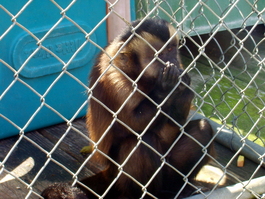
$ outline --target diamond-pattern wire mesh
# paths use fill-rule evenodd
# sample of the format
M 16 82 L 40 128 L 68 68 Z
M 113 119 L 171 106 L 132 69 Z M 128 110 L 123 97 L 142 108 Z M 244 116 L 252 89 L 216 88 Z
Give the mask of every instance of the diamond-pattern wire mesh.
M 221 165 L 224 172 L 231 163 L 248 143 L 246 139 L 250 139 L 264 147 L 264 90 L 264 36 L 258 31 L 263 31 L 262 27 L 264 23 L 264 5 L 262 8 L 262 1 L 251 1 L 245 0 L 229 1 L 225 8 L 216 0 L 209 5 L 209 1 L 197 1 L 191 8 L 186 5 L 186 1 L 180 0 L 177 6 L 171 1 L 137 1 L 137 14 L 144 19 L 148 17 L 159 16 L 165 16 L 177 28 L 181 36 L 180 46 L 183 56 L 188 57 L 183 63 L 193 80 L 192 88 L 196 96 L 194 103 L 197 111 L 223 125 L 217 132 L 218 134 L 224 126 L 238 133 L 243 144 L 238 148 L 233 158 L 225 165 Z M 70 170 L 67 165 L 57 160 L 54 154 L 59 145 L 63 143 L 67 136 L 73 132 L 91 142 L 73 122 L 89 100 L 85 100 L 78 110 L 68 119 L 45 101 L 46 97 L 62 76 L 67 75 L 81 85 L 88 94 L 88 99 L 93 97 L 93 91 L 75 76 L 68 67 L 87 43 L 91 43 L 99 49 L 104 51 L 97 43 L 90 39 L 94 31 L 105 22 L 110 15 L 120 15 L 114 8 L 107 14 L 88 32 L 76 21 L 72 20 L 67 13 L 79 2 L 75 1 L 64 3 L 64 7 L 55 1 L 51 1 L 51 5 L 56 6 L 59 14 L 54 23 L 42 37 L 38 37 L 27 28 L 27 24 L 20 24 L 20 17 L 35 1 L 27 1 L 17 12 L 11 13 L 4 5 L 0 5 L 1 14 L 8 16 L 10 23 L 0 34 L 0 41 L 4 39 L 14 27 L 19 27 L 36 40 L 36 48 L 23 63 L 19 69 L 14 69 L 8 61 L 1 59 L 1 66 L 12 71 L 13 77 L 5 88 L 1 89 L 0 100 L 5 99 L 12 86 L 18 82 L 24 85 L 39 98 L 40 103 L 25 125 L 20 126 L 1 113 L 1 118 L 7 121 L 17 128 L 19 136 L 14 144 L 5 151 L 5 156 L 1 161 L 1 177 L 9 174 L 28 189 L 21 197 L 30 198 L 39 194 L 35 187 L 47 165 L 52 162 L 59 166 L 73 177 L 75 183 L 79 178 L 79 174 L 86 164 L 97 150 L 97 143 L 95 143 L 94 150 L 78 169 L 74 171 Z M 54 145 L 48 150 L 40 144 L 40 142 L 29 137 L 25 131 L 29 125 L 43 107 L 47 107 L 68 124 L 65 131 Z M 61 71 L 43 93 L 39 92 L 24 79 L 20 74 L 27 64 L 42 49 L 62 64 Z M 60 24 L 63 20 L 67 20 L 81 31 L 85 40 L 66 62 L 53 51 L 43 44 L 47 38 Z M 6 167 L 9 163 L 11 157 L 23 141 L 31 144 L 35 150 L 42 151 L 45 155 L 42 167 L 38 170 L 33 178 L 28 181 Z M 241 17 L 236 26 L 231 26 L 229 19 L 229 14 L 235 11 Z M 248 146 L 259 156 L 257 170 L 262 166 L 265 153 L 261 154 Z M 197 21 L 204 19 L 206 28 L 197 26 Z M 143 187 L 143 195 L 148 194 L 147 185 L 136 182 Z M 124 173 L 122 166 L 114 162 L 120 170 L 118 176 Z M 143 144 L 152 148 L 141 140 L 141 136 L 135 133 L 139 138 L 138 144 Z M 118 121 L 117 113 L 113 113 L 113 123 Z M 161 159 L 161 167 L 167 163 L 160 153 Z M 246 13 L 241 5 L 243 1 L 248 8 Z M 253 197 L 259 198 L 258 193 L 253 192 Z M 106 0 L 107 6 L 112 7 L 111 3 Z M 255 170 L 249 181 L 255 176 Z M 209 17 L 209 12 L 216 22 Z M 123 163 L 124 165 L 134 150 Z M 210 7 L 213 3 L 217 7 Z M 228 175 L 235 176 L 230 173 L 224 173 Z M 188 26 L 184 23 L 190 22 Z
M 0 62 L 2 63 L 1 67 L 6 67 L 14 73 L 13 78 L 8 86 L 1 91 L 0 100 L 4 99 L 12 86 L 18 82 L 22 83 L 26 87 L 39 97 L 40 103 L 39 107 L 34 112 L 28 121 L 24 126 L 19 126 L 7 117 L 1 113 L 0 117 L 9 122 L 18 129 L 19 137 L 12 147 L 6 153 L 4 159 L 1 159 L 1 176 L 15 178 L 20 184 L 16 186 L 24 185 L 28 190 L 28 191 L 15 197 L 22 198 L 24 194 L 25 198 L 35 197 L 33 196 L 38 194 L 32 188 L 39 176 L 51 160 L 52 161 L 59 165 L 73 176 L 76 175 L 61 163 L 54 159 L 52 156 L 54 152 L 67 135 L 70 130 L 75 131 L 81 135 L 79 136 L 85 136 L 80 131 L 73 126 L 72 122 L 87 103 L 87 100 L 78 108 L 71 118 L 67 118 L 51 106 L 44 100 L 46 96 L 63 75 L 67 75 L 77 82 L 83 87 L 84 92 L 89 91 L 85 83 L 81 81 L 70 72 L 67 69 L 68 66 L 76 56 L 88 42 L 94 45 L 98 48 L 102 49 L 98 44 L 90 40 L 90 36 L 105 20 L 103 17 L 101 22 L 100 20 L 91 32 L 86 32 L 81 26 L 65 14 L 75 3 L 75 1 L 67 2 L 70 4 L 63 8 L 55 1 L 52 1 L 53 5 L 57 7 L 58 9 L 59 18 L 55 19 L 55 22 L 43 37 L 39 38 L 35 35 L 27 28 L 27 24 L 20 24 L 20 15 L 23 15 L 23 12 L 29 11 L 29 5 L 36 3 L 32 1 L 27 1 L 20 9 L 17 13 L 11 13 L 4 5 L 0 5 L 1 14 L 9 16 L 10 26 L 6 27 L 2 33 L 1 31 L 0 41 L 5 38 L 14 27 L 18 27 L 22 29 L 36 40 L 36 49 L 34 52 L 33 51 L 17 71 L 5 60 L 1 59 Z M 49 152 L 25 134 L 25 130 L 42 108 L 44 106 L 49 108 L 63 120 L 66 122 L 68 127 L 62 136 L 52 148 Z M 49 85 L 44 93 L 40 93 L 27 83 L 27 79 L 20 78 L 20 73 L 26 64 L 42 49 L 52 56 L 56 58 L 63 66 L 61 71 L 52 83 Z M 65 61 L 60 58 L 57 53 L 51 50 L 42 44 L 52 31 L 57 28 L 65 18 L 79 29 L 85 39 L 84 43 L 73 53 L 69 60 Z M 7 170 L 5 166 L 16 149 L 20 147 L 22 140 L 26 140 L 28 143 L 33 145 L 34 150 L 38 149 L 39 150 L 46 154 L 47 158 L 40 169 L 36 174 L 35 177 L 28 182 L 19 178 L 20 176 L 15 171 L 11 172 L 8 168 Z M 8 193 L 2 193 L 0 198 L 5 197 L 9 198 L 14 197 Z M 30 161 L 27 166 L 33 166 Z M 5 50 L 1 48 L 1 54 Z M 5 178 L 2 178 L 3 182 L 5 182 Z

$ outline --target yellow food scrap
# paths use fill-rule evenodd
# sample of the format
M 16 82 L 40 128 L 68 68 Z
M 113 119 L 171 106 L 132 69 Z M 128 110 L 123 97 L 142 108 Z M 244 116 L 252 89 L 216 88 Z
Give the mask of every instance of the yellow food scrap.
M 244 165 L 244 156 L 243 155 L 239 155 L 239 156 L 237 160 L 237 166 L 239 167 L 243 167 Z
M 93 149 L 93 147 L 91 146 L 86 146 L 82 148 L 80 152 L 82 154 L 88 154 L 92 153 Z

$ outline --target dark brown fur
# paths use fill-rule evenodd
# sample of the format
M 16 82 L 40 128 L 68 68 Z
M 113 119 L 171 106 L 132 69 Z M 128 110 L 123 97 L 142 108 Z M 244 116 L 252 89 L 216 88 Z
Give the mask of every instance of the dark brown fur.
M 152 147 L 159 153 L 164 155 L 177 138 L 179 140 L 165 158 L 167 162 L 184 174 L 188 174 L 193 167 L 202 156 L 202 146 L 206 146 L 212 137 L 212 129 L 206 120 L 199 120 L 190 122 L 184 127 L 186 132 L 199 142 L 201 146 L 184 134 L 180 139 L 180 125 L 185 125 L 190 110 L 193 93 L 188 87 L 181 83 L 169 97 L 168 93 L 180 82 L 179 78 L 182 74 L 182 80 L 186 85 L 190 85 L 190 79 L 188 75 L 183 73 L 183 69 L 177 52 L 178 42 L 177 36 L 171 38 L 175 31 L 172 26 L 162 20 L 147 20 L 135 31 L 143 38 L 133 37 L 125 47 L 121 47 L 129 37 L 130 31 L 129 29 L 106 48 L 107 55 L 103 52 L 99 57 L 98 62 L 93 69 L 90 76 L 90 87 L 92 91 L 93 97 L 90 101 L 87 117 L 87 124 L 91 139 L 98 144 L 98 149 L 119 164 L 122 164 L 130 153 L 139 142 L 138 136 L 145 130 L 146 131 L 141 139 Z M 161 157 L 144 144 L 140 144 L 123 168 L 126 173 L 142 184 L 146 184 L 162 164 Z M 183 177 L 168 166 L 164 166 L 146 189 L 156 196 L 162 193 L 170 192 L 172 196 L 176 194 L 183 184 Z M 112 188 L 117 191 L 118 196 L 130 198 L 139 198 L 143 193 L 140 186 L 123 173 Z M 112 180 L 118 173 L 118 167 L 98 152 L 95 159 L 108 167 L 104 172 L 107 177 L 104 181 Z M 170 38 L 171 40 L 158 57 L 139 78 L 140 74 L 154 58 L 155 50 L 159 51 Z M 162 110 L 172 118 L 169 118 L 158 112 L 157 108 L 151 100 L 159 105 L 167 96 L 168 98 L 162 106 Z M 207 156 L 195 169 L 191 174 L 189 179 L 193 178 L 208 160 Z M 157 113 L 158 117 L 150 124 L 150 122 Z M 137 87 L 136 91 L 132 80 L 136 81 Z M 165 66 L 164 62 L 169 62 L 173 65 Z M 139 22 L 134 22 L 133 27 L 137 26 Z M 97 100 L 103 103 L 106 107 L 102 106 Z M 209 146 L 209 154 L 213 150 Z M 117 57 L 112 60 L 108 57 Z M 143 39 L 149 42 L 147 45 Z M 152 99 L 147 99 L 146 95 Z M 150 127 L 146 130 L 149 123 Z M 120 49 L 120 53 L 116 54 Z
M 190 77 L 183 70 L 178 53 L 178 37 L 173 35 L 176 31 L 170 24 L 163 20 L 148 19 L 139 25 L 140 21 L 132 22 L 133 27 L 138 27 L 135 32 L 139 35 L 131 38 L 131 26 L 107 47 L 104 52 L 99 55 L 97 63 L 93 68 L 90 77 L 91 98 L 87 115 L 87 125 L 90 137 L 95 144 L 95 149 L 102 151 L 95 154 L 94 159 L 104 165 L 106 169 L 97 175 L 84 179 L 82 183 L 93 189 L 99 194 L 103 194 L 112 182 L 116 180 L 105 198 L 139 198 L 144 195 L 146 199 L 150 195 L 162 198 L 172 198 L 176 196 L 184 184 L 183 178 L 187 174 L 190 182 L 198 172 L 209 160 L 208 155 L 202 160 L 199 159 L 204 155 L 201 149 L 209 143 L 212 138 L 212 130 L 207 120 L 197 120 L 186 123 L 194 94 L 189 87 L 190 83 Z M 78 186 L 84 190 L 89 198 L 96 197 L 83 187 Z M 127 173 L 119 175 L 118 165 L 123 164 L 122 171 Z M 190 192 L 188 188 L 181 193 L 180 197 Z M 133 149 L 135 150 L 125 164 L 124 162 Z M 208 154 L 212 154 L 212 144 L 208 148 Z M 146 193 L 136 181 L 146 187 Z M 163 45 L 169 40 L 171 41 L 165 46 Z M 161 110 L 157 108 L 157 104 L 161 106 Z M 184 131 L 180 129 L 184 124 Z M 102 153 L 106 154 L 109 158 L 105 157 Z M 197 168 L 192 168 L 197 164 Z

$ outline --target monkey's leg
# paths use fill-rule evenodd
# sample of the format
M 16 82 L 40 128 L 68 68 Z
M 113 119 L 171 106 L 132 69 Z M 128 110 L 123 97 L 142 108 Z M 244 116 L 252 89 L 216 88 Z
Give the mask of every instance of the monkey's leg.
M 187 177 L 191 182 L 200 170 L 210 159 L 208 155 L 214 156 L 214 151 L 212 143 L 206 148 L 205 148 L 211 140 L 213 135 L 213 131 L 209 123 L 205 120 L 195 120 L 188 123 L 184 130 L 189 135 L 183 135 L 176 144 L 168 156 L 167 161 L 181 173 L 181 174 L 168 167 L 166 170 L 165 175 L 164 186 L 165 190 L 168 190 L 177 193 L 181 189 L 184 184 L 184 177 Z
M 105 192 L 111 183 L 114 178 L 114 177 L 109 170 L 109 168 L 107 169 L 102 171 L 92 176 L 82 179 L 81 182 L 88 187 L 98 194 L 101 195 Z M 84 192 L 85 192 L 89 199 L 94 199 L 98 198 L 98 197 L 85 187 L 79 184 L 77 184 L 77 187 L 83 191 Z
M 120 190 L 124 195 L 122 196 L 129 198 L 140 198 L 144 192 L 142 185 L 145 186 L 153 176 L 154 177 L 152 181 L 146 188 L 148 192 L 155 195 L 162 186 L 162 176 L 160 171 L 158 174 L 154 175 L 161 164 L 160 156 L 147 146 L 143 143 L 139 144 L 139 140 L 134 135 L 129 138 L 126 138 L 126 141 L 120 143 L 119 158 L 118 156 L 117 160 L 120 164 L 124 163 L 129 154 L 134 150 L 133 154 L 130 157 L 122 169 L 125 172 L 119 178 L 116 184 L 118 190 Z M 146 143 L 155 149 L 155 150 L 160 151 L 161 149 L 160 143 L 158 139 L 154 134 L 148 132 L 142 137 L 142 141 Z M 140 186 L 136 181 L 141 184 Z
M 119 168 L 116 164 L 110 163 L 107 169 L 93 176 L 84 179 L 81 182 L 92 189 L 101 196 L 107 189 L 114 180 L 116 181 L 108 193 L 105 198 L 128 198 L 126 199 L 132 198 L 133 199 L 142 197 L 143 192 L 143 188 L 146 184 L 152 177 L 161 164 L 160 157 L 151 149 L 143 144 L 137 145 L 139 141 L 136 136 L 132 135 L 127 137 L 121 142 L 120 142 L 118 147 L 114 147 L 111 151 L 110 157 L 112 157 L 114 161 L 121 165 L 126 161 L 126 162 L 123 166 Z M 155 195 L 162 186 L 162 176 L 160 171 L 147 188 L 147 191 Z M 145 135 L 142 139 L 152 147 L 156 148 L 157 150 L 161 150 L 160 144 L 158 140 L 155 136 L 151 135 Z M 96 198 L 90 191 L 79 185 L 78 187 L 84 191 L 89 198 Z M 135 150 L 131 155 L 127 162 L 126 160 L 127 158 L 134 149 Z M 121 170 L 122 173 L 119 177 L 118 175 Z M 139 182 L 140 184 L 136 183 Z

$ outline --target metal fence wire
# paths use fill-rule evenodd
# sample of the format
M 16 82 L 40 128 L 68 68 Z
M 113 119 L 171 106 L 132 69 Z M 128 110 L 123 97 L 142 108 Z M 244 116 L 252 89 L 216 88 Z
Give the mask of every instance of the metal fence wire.
M 98 6 L 90 5 L 83 0 L 64 1 L 58 0 L 44 1 L 30 0 L 24 1 L 1 2 L 0 7 L 0 134 L 0 198 L 39 198 L 42 190 L 54 182 L 69 181 L 72 185 L 79 184 L 81 179 L 99 172 L 103 167 L 92 162 L 92 158 L 96 153 L 100 153 L 117 165 L 118 173 L 116 177 L 103 194 L 97 194 L 98 198 L 103 198 L 122 174 L 132 178 L 142 191 L 142 198 L 148 195 L 152 198 L 156 198 L 148 189 L 149 184 L 164 165 L 171 166 L 165 157 L 142 139 L 143 133 L 151 127 L 151 121 L 140 134 L 118 119 L 119 110 L 115 113 L 93 95 L 93 90 L 111 67 L 115 67 L 112 63 L 94 85 L 88 86 L 88 77 L 90 68 L 99 52 L 107 53 L 104 49 L 107 34 L 107 22 L 113 15 L 125 25 L 131 22 L 124 15 L 124 10 L 120 10 L 117 5 L 126 1 L 97 1 Z M 206 145 L 201 147 L 203 156 L 211 157 L 210 163 L 203 168 L 206 174 L 197 176 L 198 181 L 207 181 L 209 185 L 200 184 L 188 180 L 188 175 L 181 174 L 185 185 L 191 185 L 195 190 L 192 198 L 265 198 L 264 158 L 265 154 L 265 119 L 264 115 L 265 103 L 265 26 L 265 2 L 261 0 L 201 0 L 195 1 L 177 0 L 131 0 L 129 10 L 134 18 L 144 21 L 150 18 L 164 18 L 176 29 L 179 36 L 179 50 L 184 68 L 191 78 L 189 89 L 195 94 L 188 121 L 207 117 L 214 131 L 213 139 Z M 137 136 L 138 141 L 123 162 L 119 164 L 99 150 L 98 146 L 116 121 Z M 161 158 L 161 164 L 145 185 L 139 182 L 122 168 L 136 151 L 139 145 L 146 146 Z M 98 102 L 112 114 L 113 120 L 97 143 L 89 138 L 84 117 L 90 99 Z M 89 144 L 94 146 L 86 157 L 72 153 Z M 35 125 L 36 121 L 40 124 L 53 118 L 57 118 L 55 123 L 62 122 L 64 124 L 48 127 Z M 211 156 L 206 149 L 211 142 L 216 144 L 216 156 Z M 140 92 L 136 81 L 129 79 L 136 90 Z M 74 18 L 76 13 L 84 13 L 83 18 Z M 89 28 L 82 22 L 95 21 Z M 96 38 L 97 31 L 105 34 L 100 38 Z M 43 29 L 41 22 L 50 19 Z M 92 64 L 83 70 L 81 66 L 88 63 Z M 172 143 L 172 148 L 178 144 L 178 138 Z M 250 163 L 252 170 L 243 171 Z M 157 104 L 157 113 L 161 113 L 161 106 Z M 73 99 L 64 93 L 74 93 Z M 61 35 L 67 39 L 58 42 Z M 230 156 L 220 148 L 230 151 Z M 116 26 L 109 21 L 108 26 Z M 174 198 L 181 196 L 179 191 Z M 121 106 L 125 106 L 130 97 Z M 245 161 L 245 165 L 241 165 L 241 160 Z M 105 13 L 96 18 L 99 13 Z M 73 31 L 68 36 L 67 31 Z M 185 125 L 180 127 L 182 132 Z M 143 168 L 148 171 L 149 167 Z

